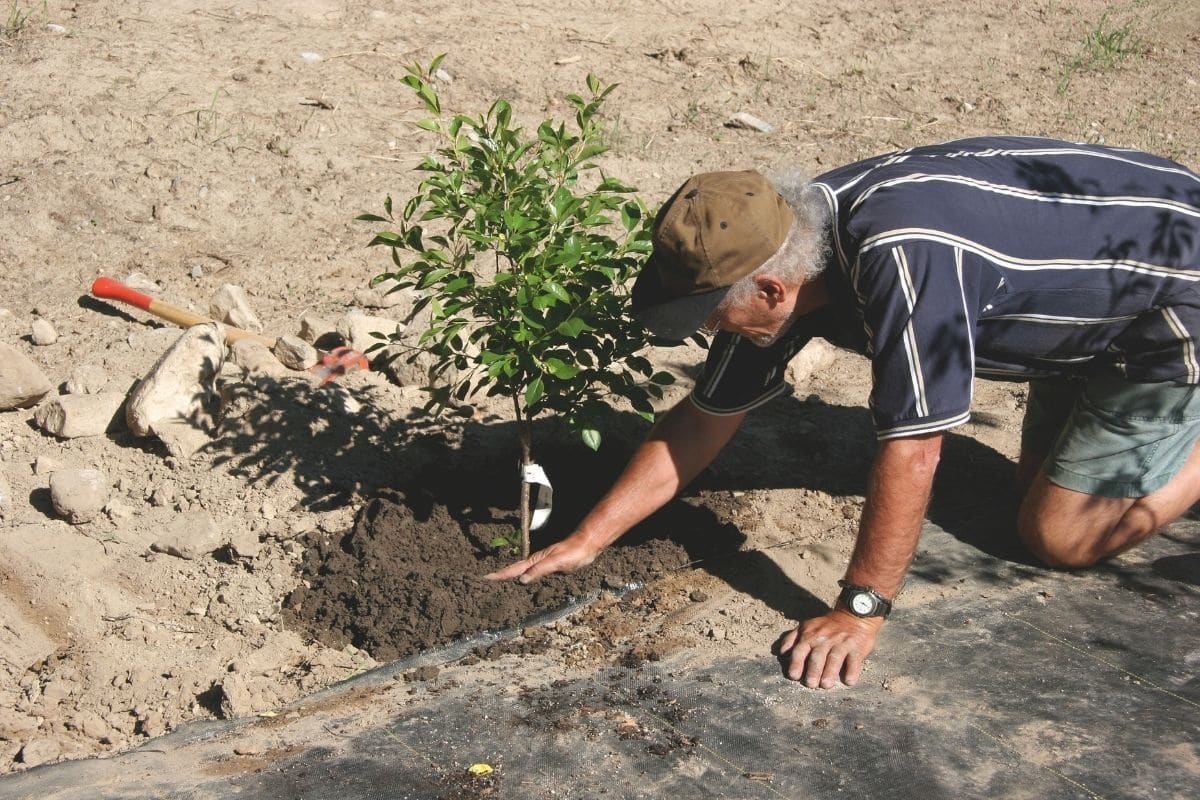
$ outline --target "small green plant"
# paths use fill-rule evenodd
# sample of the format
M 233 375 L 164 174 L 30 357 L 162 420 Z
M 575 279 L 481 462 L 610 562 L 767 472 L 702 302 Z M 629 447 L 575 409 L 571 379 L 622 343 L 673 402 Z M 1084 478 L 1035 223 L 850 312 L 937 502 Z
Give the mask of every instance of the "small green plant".
M 427 67 L 409 66 L 403 82 L 417 94 L 429 115 L 416 125 L 439 136 L 440 146 L 416 168 L 425 174 L 414 195 L 397 208 L 389 195 L 384 204 L 385 216 L 363 214 L 360 220 L 391 223 L 393 229 L 379 232 L 370 244 L 390 248 L 395 269 L 376 276 L 374 283 L 395 280 L 393 290 L 414 289 L 420 296 L 414 311 L 428 307 L 431 321 L 408 358 L 431 357 L 428 407 L 440 410 L 482 392 L 511 399 L 524 467 L 532 464 L 532 418 L 544 412 L 556 413 L 593 450 L 601 444 L 600 421 L 611 400 L 622 397 L 647 419 L 654 419 L 651 402 L 673 378 L 637 354 L 647 337 L 627 313 L 627 284 L 651 248 L 647 209 L 631 187 L 604 173 L 594 159 L 605 151 L 602 103 L 615 88 L 588 74 L 586 96 L 572 93 L 565 98 L 575 110 L 573 124 L 546 119 L 530 134 L 514 124 L 510 103 L 498 98 L 482 116 L 446 115 L 432 79 L 441 62 L 441 55 Z M 521 553 L 529 553 L 529 483 L 521 481 Z
M 4 38 L 16 38 L 26 26 L 28 24 L 31 13 L 30 11 L 23 10 L 16 0 L 12 0 L 3 25 L 0 29 L 0 35 Z
M 522 540 L 522 531 L 514 529 L 511 534 L 507 536 L 501 535 L 496 536 L 491 539 L 488 544 L 493 551 L 510 556 L 514 556 L 521 552 Z
M 1107 11 L 1100 19 L 1095 28 L 1088 32 L 1084 40 L 1081 52 L 1064 65 L 1059 74 L 1056 90 L 1060 96 L 1066 93 L 1074 76 L 1081 73 L 1098 72 L 1110 69 L 1128 57 L 1144 55 L 1147 45 L 1134 31 L 1132 21 L 1116 26 L 1110 22 Z

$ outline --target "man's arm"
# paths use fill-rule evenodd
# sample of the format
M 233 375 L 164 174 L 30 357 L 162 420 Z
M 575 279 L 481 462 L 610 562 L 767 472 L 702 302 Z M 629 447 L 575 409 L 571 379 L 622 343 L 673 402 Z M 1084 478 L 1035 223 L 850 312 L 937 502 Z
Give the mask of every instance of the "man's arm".
M 865 507 L 855 548 L 846 575 L 848 583 L 873 588 L 886 598 L 893 598 L 899 590 L 916 548 L 940 454 L 942 434 L 934 433 L 916 437 L 885 440 L 881 445 L 871 469 Z M 781 650 L 788 660 L 787 677 L 801 681 L 811 688 L 831 688 L 842 676 L 847 685 L 854 685 L 860 677 L 864 659 L 872 651 L 883 618 L 860 618 L 841 608 L 836 608 L 828 614 L 805 621 L 781 639 Z
M 657 423 L 612 487 L 568 538 L 531 555 L 526 559 L 484 576 L 494 580 L 517 578 L 524 584 L 552 572 L 571 571 L 587 565 L 605 548 L 629 529 L 664 505 L 708 465 L 735 433 L 745 413 L 723 416 L 705 413 L 685 397 Z

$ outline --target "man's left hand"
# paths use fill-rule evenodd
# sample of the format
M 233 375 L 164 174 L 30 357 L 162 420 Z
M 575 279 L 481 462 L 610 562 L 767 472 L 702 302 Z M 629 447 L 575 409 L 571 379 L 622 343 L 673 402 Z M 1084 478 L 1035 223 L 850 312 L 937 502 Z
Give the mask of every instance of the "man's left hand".
M 783 636 L 780 642 L 781 654 L 786 661 L 786 676 L 792 680 L 801 680 L 810 688 L 833 688 L 840 678 L 849 686 L 855 685 L 860 677 L 865 659 L 873 649 L 878 632 L 883 622 L 881 617 L 859 618 L 844 610 L 836 609 L 824 615 L 806 620 Z

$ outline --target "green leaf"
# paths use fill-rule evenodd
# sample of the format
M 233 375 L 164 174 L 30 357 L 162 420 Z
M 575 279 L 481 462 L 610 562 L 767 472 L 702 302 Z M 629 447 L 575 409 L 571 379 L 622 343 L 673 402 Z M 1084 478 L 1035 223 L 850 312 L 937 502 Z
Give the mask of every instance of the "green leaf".
M 375 214 L 366 213 L 355 216 L 355 220 L 371 222 L 387 222 L 392 221 L 388 218 L 384 217 Z
M 601 443 L 601 435 L 599 431 L 593 428 L 586 428 L 581 431 L 581 438 L 584 444 L 593 451 L 598 451 Z
M 550 292 L 553 296 L 566 303 L 572 302 L 573 298 L 562 285 L 555 281 L 547 281 L 544 285 Z
M 417 127 L 426 130 L 436 132 L 442 128 L 439 120 L 435 118 L 422 118 L 416 123 Z
M 571 338 L 575 338 L 585 331 L 595 330 L 579 317 L 571 317 L 560 324 L 556 330 L 560 333 Z
M 533 379 L 526 388 L 524 399 L 526 408 L 531 407 L 541 399 L 544 393 L 544 385 L 540 376 Z
M 605 177 L 597 188 L 597 191 L 603 191 L 619 193 L 631 193 L 637 190 L 633 187 L 628 185 L 615 178 L 609 177 Z
M 650 381 L 655 384 L 662 385 L 670 385 L 676 382 L 675 376 L 668 372 L 664 371 L 660 371 L 655 373 L 650 377 Z
M 566 363 L 560 359 L 552 357 L 545 360 L 545 369 L 557 378 L 564 380 L 569 380 L 577 376 L 581 370 Z
M 376 234 L 374 238 L 369 242 L 368 246 L 385 245 L 395 247 L 402 247 L 404 243 L 398 234 L 390 231 L 383 231 Z

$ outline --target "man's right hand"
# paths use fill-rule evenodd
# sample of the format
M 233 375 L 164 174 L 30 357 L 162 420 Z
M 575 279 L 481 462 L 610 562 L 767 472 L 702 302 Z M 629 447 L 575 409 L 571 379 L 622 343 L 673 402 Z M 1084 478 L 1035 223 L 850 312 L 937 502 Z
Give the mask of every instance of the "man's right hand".
M 516 578 L 524 585 L 545 575 L 560 572 L 570 572 L 586 566 L 593 562 L 601 550 L 573 536 L 531 554 L 528 558 L 484 576 L 487 580 L 505 580 Z

